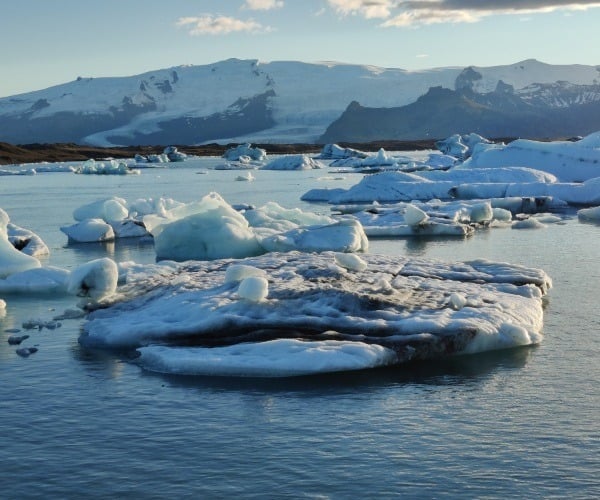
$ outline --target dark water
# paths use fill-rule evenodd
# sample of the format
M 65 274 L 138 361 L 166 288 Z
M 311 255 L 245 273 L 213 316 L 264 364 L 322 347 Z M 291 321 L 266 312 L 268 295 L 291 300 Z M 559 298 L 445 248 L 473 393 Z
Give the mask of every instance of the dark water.
M 48 318 L 74 304 L 71 298 L 7 298 L 7 316 L 0 320 L 0 493 L 3 498 L 324 498 L 448 497 L 473 498 L 591 498 L 600 496 L 600 357 L 599 338 L 600 227 L 571 220 L 539 230 L 493 229 L 466 240 L 374 240 L 370 251 L 460 260 L 482 257 L 544 268 L 555 281 L 545 309 L 544 341 L 541 345 L 400 368 L 276 380 L 178 377 L 150 374 L 117 353 L 85 350 L 77 343 L 80 321 L 66 319 L 57 330 L 21 331 L 32 336 L 23 344 L 40 348 L 28 358 L 20 358 L 4 339 L 27 318 Z M 119 260 L 153 261 L 153 248 L 135 243 L 67 247 L 58 226 L 71 223 L 72 209 L 112 193 L 130 199 L 162 195 L 189 202 L 216 188 L 230 203 L 262 203 L 273 199 L 287 207 L 300 206 L 299 195 L 312 187 L 352 185 L 358 178 L 319 182 L 315 173 L 257 172 L 255 183 L 233 182 L 234 172 L 211 172 L 200 176 L 192 164 L 183 169 L 146 172 L 140 177 L 115 178 L 52 174 L 1 180 L 0 203 L 15 223 L 36 231 L 51 247 L 52 255 L 45 263 L 67 267 L 108 254 Z

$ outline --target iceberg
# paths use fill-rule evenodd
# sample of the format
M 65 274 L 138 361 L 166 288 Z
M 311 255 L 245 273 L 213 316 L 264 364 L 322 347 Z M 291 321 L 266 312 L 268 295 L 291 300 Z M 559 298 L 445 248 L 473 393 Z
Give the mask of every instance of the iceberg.
M 449 170 L 435 170 L 409 173 L 403 172 L 384 172 L 367 175 L 358 183 L 342 193 L 338 192 L 329 198 L 329 203 L 339 204 L 348 203 L 369 203 L 375 201 L 386 203 L 417 200 L 446 199 L 457 196 L 455 190 L 459 186 L 463 189 L 480 182 L 483 187 L 489 184 L 506 187 L 509 183 L 526 183 L 551 184 L 557 180 L 553 175 L 540 171 L 522 167 L 507 167 L 492 169 L 468 169 L 460 167 L 456 167 Z M 506 190 L 498 189 L 479 197 L 487 198 L 493 195 L 501 196 Z
M 116 291 L 118 280 L 118 266 L 114 261 L 108 258 L 101 258 L 89 262 L 79 266 L 70 273 L 67 283 L 67 293 L 74 294 L 83 297 L 89 297 L 93 300 L 98 300 L 111 295 Z
M 577 214 L 580 221 L 583 221 L 600 223 L 600 205 L 595 207 L 587 208 L 578 210 Z
M 80 167 L 78 167 L 73 170 L 75 174 L 98 175 L 123 175 L 134 174 L 138 175 L 141 173 L 139 170 L 131 168 L 124 162 L 118 162 L 114 160 L 111 160 L 105 163 L 103 162 L 97 162 L 93 159 L 89 159 L 83 163 Z
M 368 153 L 362 151 L 347 147 L 342 147 L 337 144 L 325 144 L 320 153 L 316 158 L 326 160 L 331 160 L 351 158 L 366 158 L 369 156 Z
M 61 231 L 68 236 L 69 242 L 84 243 L 96 242 L 113 241 L 115 238 L 115 234 L 112 226 L 101 219 L 87 219 L 70 226 L 64 226 L 60 227 Z
M 260 168 L 266 170 L 308 170 L 325 168 L 323 164 L 307 155 L 286 155 L 275 159 Z
M 0 209 L 0 279 L 8 277 L 12 274 L 42 266 L 37 258 L 20 251 L 9 241 L 8 228 L 10 219 L 8 215 L 4 210 Z
M 171 373 L 224 375 L 283 376 L 372 367 L 539 343 L 542 339 L 543 312 L 542 299 L 552 285 L 550 278 L 541 270 L 483 260 L 457 263 L 366 254 L 358 258 L 329 252 L 314 254 L 292 252 L 284 254 L 274 253 L 238 261 L 228 259 L 206 262 L 187 262 L 160 268 L 155 265 L 127 276 L 126 284 L 88 315 L 79 342 L 88 347 L 140 349 L 139 363 L 147 369 Z M 232 265 L 265 271 L 268 278 L 257 276 L 262 284 L 250 284 L 250 290 L 263 292 L 261 300 L 248 300 L 239 294 L 240 282 L 226 279 L 227 269 Z M 317 362 L 316 354 L 321 350 L 333 352 Z M 351 352 L 354 361 L 347 363 L 340 361 Z
M 521 139 L 513 141 L 506 145 L 497 145 L 481 147 L 475 147 L 471 158 L 465 161 L 464 166 L 472 169 L 511 166 L 522 166 L 544 171 L 555 175 L 560 182 L 583 182 L 592 178 L 600 177 L 600 147 L 598 147 L 598 132 L 576 142 L 565 141 L 543 142 Z
M 435 145 L 438 150 L 447 155 L 453 156 L 458 159 L 466 159 L 471 156 L 475 147 L 480 144 L 487 145 L 493 142 L 475 133 L 471 133 L 465 135 L 455 134 L 443 140 L 436 141 Z
M 267 156 L 266 150 L 259 148 L 253 148 L 250 143 L 245 143 L 229 149 L 223 154 L 223 158 L 230 161 L 240 161 L 241 158 L 244 157 L 254 161 L 262 162 L 266 160 Z
M 49 255 L 50 251 L 44 241 L 36 234 L 29 230 L 10 223 L 8 223 L 6 227 L 9 242 L 18 250 L 24 254 L 34 257 L 40 257 Z

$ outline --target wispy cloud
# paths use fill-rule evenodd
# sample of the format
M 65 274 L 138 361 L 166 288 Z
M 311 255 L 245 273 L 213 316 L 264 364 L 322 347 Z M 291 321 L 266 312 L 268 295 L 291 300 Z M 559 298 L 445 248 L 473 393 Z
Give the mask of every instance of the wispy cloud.
M 571 12 L 600 7 L 600 2 L 595 0 L 444 0 L 327 0 L 328 5 L 341 15 L 359 15 L 368 19 L 378 18 L 383 20 L 381 26 L 386 27 L 396 26 L 400 27 L 448 23 L 468 23 L 477 22 L 486 17 L 494 15 L 529 15 L 559 11 Z
M 258 33 L 272 32 L 272 28 L 263 25 L 251 19 L 243 20 L 225 16 L 215 16 L 208 14 L 195 17 L 182 17 L 177 20 L 176 25 L 180 27 L 186 27 L 191 35 L 224 35 L 237 32 Z
M 337 12 L 342 15 L 357 14 L 369 19 L 374 18 L 386 18 L 390 16 L 395 3 L 398 3 L 391 0 L 327 0 L 328 4 Z
M 245 0 L 245 2 L 242 7 L 242 8 L 250 10 L 269 10 L 283 7 L 285 1 L 281 0 Z

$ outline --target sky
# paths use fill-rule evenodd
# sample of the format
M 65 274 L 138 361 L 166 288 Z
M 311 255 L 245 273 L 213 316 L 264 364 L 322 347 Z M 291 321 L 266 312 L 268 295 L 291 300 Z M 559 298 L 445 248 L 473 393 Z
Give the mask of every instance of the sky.
M 413 70 L 449 66 L 496 66 L 533 58 L 552 64 L 600 64 L 600 1 L 535 0 L 157 0 L 4 0 L 2 12 L 0 97 L 38 90 L 83 77 L 129 76 L 184 64 L 203 65 L 230 58 L 257 59 L 264 62 L 286 60 L 310 62 L 333 61 Z

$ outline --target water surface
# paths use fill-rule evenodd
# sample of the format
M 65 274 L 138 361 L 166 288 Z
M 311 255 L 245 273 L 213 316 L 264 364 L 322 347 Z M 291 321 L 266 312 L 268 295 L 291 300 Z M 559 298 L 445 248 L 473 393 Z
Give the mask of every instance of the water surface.
M 28 358 L 19 357 L 5 339 L 28 318 L 48 319 L 74 304 L 74 298 L 40 297 L 7 297 L 7 316 L 0 321 L 0 485 L 3 498 L 181 498 L 259 498 L 442 497 L 455 498 L 557 497 L 588 498 L 600 496 L 600 424 L 600 363 L 598 302 L 600 227 L 572 219 L 540 230 L 494 229 L 480 232 L 468 240 L 372 240 L 371 252 L 459 260 L 485 258 L 544 268 L 555 280 L 545 308 L 544 340 L 541 345 L 406 367 L 276 380 L 162 376 L 145 372 L 120 353 L 86 350 L 77 343 L 80 321 L 67 320 L 56 330 L 29 331 L 28 345 L 40 350 Z M 73 209 L 111 194 L 127 198 L 166 196 L 188 203 L 216 189 L 230 203 L 262 204 L 272 199 L 287 207 L 297 206 L 327 213 L 328 207 L 299 202 L 300 195 L 312 187 L 349 187 L 360 178 L 347 173 L 344 179 L 318 180 L 328 172 L 255 172 L 256 182 L 234 182 L 236 172 L 204 170 L 220 160 L 202 159 L 177 168 L 145 170 L 141 176 L 116 177 L 51 174 L 1 179 L 0 204 L 15 223 L 39 233 L 53 253 L 43 264 L 71 267 L 106 254 L 118 260 L 154 261 L 153 247 L 135 241 L 68 247 L 59 226 L 71 224 Z

